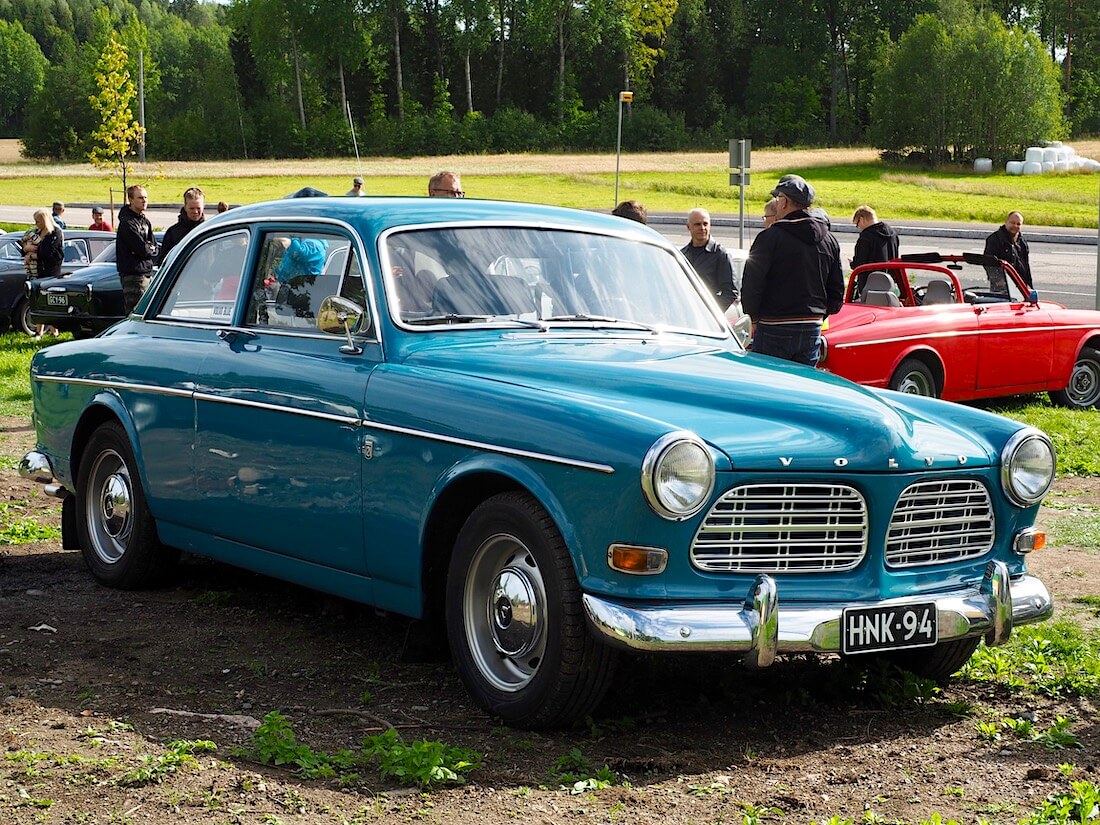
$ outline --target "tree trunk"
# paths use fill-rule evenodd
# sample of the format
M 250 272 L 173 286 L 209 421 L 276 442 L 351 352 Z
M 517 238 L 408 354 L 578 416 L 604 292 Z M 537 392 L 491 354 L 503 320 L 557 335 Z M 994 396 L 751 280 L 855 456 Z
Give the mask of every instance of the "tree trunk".
M 304 108 L 304 101 L 302 88 L 300 62 L 298 49 L 295 34 L 293 28 L 291 28 L 291 41 L 294 67 L 298 108 L 299 109 L 300 123 L 303 130 L 306 128 L 306 120 Z
M 403 79 L 401 49 L 400 32 L 400 15 L 399 6 L 395 3 L 393 7 L 395 72 L 396 92 L 397 112 L 398 120 L 403 121 L 404 112 L 403 109 Z
M 496 91 L 496 108 L 499 109 L 501 104 L 503 79 L 505 60 L 505 38 L 506 34 L 505 13 L 505 5 L 502 1 L 498 6 L 499 12 L 499 38 L 497 68 Z
M 566 55 L 564 29 L 565 19 L 565 11 L 563 10 L 558 17 L 558 71 L 557 94 L 557 121 L 559 128 L 564 122 L 564 103 L 565 81 Z
M 340 89 L 340 93 L 342 110 L 345 114 L 349 112 L 344 73 L 342 62 L 342 57 L 338 55 L 338 70 Z
M 466 96 L 467 114 L 473 114 L 472 91 L 471 64 L 470 57 L 470 50 L 467 48 L 464 55 L 464 68 L 465 78 Z

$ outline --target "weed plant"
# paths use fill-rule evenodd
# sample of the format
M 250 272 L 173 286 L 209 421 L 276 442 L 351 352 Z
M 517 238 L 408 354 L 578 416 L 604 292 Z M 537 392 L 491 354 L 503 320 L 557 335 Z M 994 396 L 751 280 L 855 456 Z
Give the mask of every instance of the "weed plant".
M 1016 690 L 1057 697 L 1096 696 L 1100 691 L 1100 634 L 1088 632 L 1078 625 L 1068 621 L 1056 621 L 1020 628 L 1005 646 L 992 647 L 980 646 L 961 671 L 962 677 L 976 681 L 997 682 Z

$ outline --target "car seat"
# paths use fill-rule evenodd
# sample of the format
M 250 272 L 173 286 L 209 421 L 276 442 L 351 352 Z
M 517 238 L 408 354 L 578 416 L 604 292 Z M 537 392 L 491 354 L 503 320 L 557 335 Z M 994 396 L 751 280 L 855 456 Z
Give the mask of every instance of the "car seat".
M 929 281 L 922 303 L 923 305 L 948 304 L 955 303 L 954 289 L 949 281 L 942 279 L 934 279 Z
M 871 305 L 896 307 L 901 305 L 900 301 L 894 291 L 894 281 L 887 272 L 879 270 L 867 272 L 859 301 L 865 304 Z

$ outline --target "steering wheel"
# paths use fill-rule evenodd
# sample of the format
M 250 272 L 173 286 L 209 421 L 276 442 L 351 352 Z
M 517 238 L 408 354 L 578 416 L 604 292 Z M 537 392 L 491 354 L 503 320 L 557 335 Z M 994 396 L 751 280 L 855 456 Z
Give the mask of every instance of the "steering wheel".
M 913 293 L 916 304 L 919 305 L 923 304 L 923 301 L 928 288 L 925 284 L 924 286 L 917 286 L 913 288 Z
M 982 296 L 976 289 L 963 289 L 963 298 L 966 303 L 973 304 L 978 302 Z

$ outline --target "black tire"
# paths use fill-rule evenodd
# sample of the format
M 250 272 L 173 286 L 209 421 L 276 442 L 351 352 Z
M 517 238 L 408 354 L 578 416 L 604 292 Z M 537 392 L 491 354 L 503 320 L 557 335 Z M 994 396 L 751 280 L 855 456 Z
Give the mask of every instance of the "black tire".
M 565 726 L 585 717 L 599 702 L 612 681 L 616 653 L 596 640 L 589 630 L 583 612 L 580 589 L 566 545 L 552 518 L 529 494 L 505 493 L 485 501 L 472 513 L 460 531 L 448 570 L 445 614 L 453 660 L 472 698 L 484 709 L 513 726 L 533 729 Z
M 35 325 L 31 323 L 29 316 L 29 301 L 25 298 L 21 298 L 13 310 L 11 325 L 14 331 L 20 331 L 27 335 L 34 335 L 36 330 Z
M 1064 389 L 1048 393 L 1052 402 L 1057 405 L 1075 409 L 1088 409 L 1097 406 L 1100 401 L 1100 351 L 1090 347 L 1083 347 L 1072 368 L 1068 385 Z
M 125 432 L 119 424 L 109 421 L 94 431 L 85 448 L 78 472 L 76 511 L 77 533 L 84 560 L 95 578 L 102 584 L 119 589 L 136 589 L 160 584 L 173 573 L 179 557 L 178 551 L 160 544 L 155 522 L 147 506 L 133 453 Z
M 932 647 L 901 651 L 888 654 L 881 654 L 881 658 L 902 669 L 924 678 L 944 683 L 969 660 L 981 641 L 980 637 L 973 637 L 944 642 Z
M 901 392 L 931 397 L 939 397 L 935 379 L 929 367 L 921 361 L 915 358 L 908 358 L 901 363 L 889 382 L 889 388 Z

